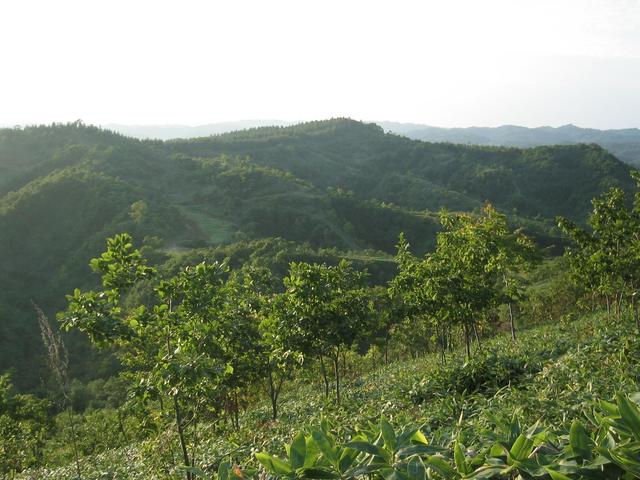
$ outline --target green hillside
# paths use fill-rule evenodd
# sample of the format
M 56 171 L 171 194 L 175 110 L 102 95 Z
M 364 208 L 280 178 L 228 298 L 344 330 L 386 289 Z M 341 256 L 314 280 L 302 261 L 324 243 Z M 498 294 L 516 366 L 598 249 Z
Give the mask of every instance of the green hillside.
M 313 249 L 334 247 L 342 252 L 368 249 L 392 254 L 400 231 L 420 253 L 433 248 L 438 222 L 434 213 L 441 208 L 472 211 L 488 200 L 509 214 L 513 223 L 522 225 L 544 245 L 558 243 L 551 232 L 552 218 L 559 214 L 581 222 L 590 206 L 590 198 L 613 185 L 630 189 L 629 168 L 597 146 L 538 147 L 530 150 L 423 143 L 384 133 L 379 126 L 342 119 L 282 127 L 266 127 L 217 136 L 163 143 L 135 140 L 79 123 L 0 130 L 0 277 L 0 371 L 14 369 L 16 385 L 32 389 L 41 385 L 42 371 L 37 367 L 42 352 L 31 300 L 52 316 L 64 303 L 64 295 L 74 286 L 91 284 L 85 260 L 97 254 L 105 237 L 126 230 L 148 249 L 155 249 L 155 261 L 164 261 L 167 255 L 204 247 L 271 237 L 310 244 Z M 71 349 L 87 356 L 86 348 L 77 345 Z

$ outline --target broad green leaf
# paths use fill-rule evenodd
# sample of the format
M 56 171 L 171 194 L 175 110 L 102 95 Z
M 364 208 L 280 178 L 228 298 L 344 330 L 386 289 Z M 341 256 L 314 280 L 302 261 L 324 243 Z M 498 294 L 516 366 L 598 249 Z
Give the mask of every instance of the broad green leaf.
M 385 480 L 408 480 L 408 477 L 402 472 L 392 467 L 387 467 L 380 470 L 380 472 Z
M 338 466 L 338 460 L 336 452 L 329 439 L 323 431 L 317 430 L 312 431 L 312 437 L 315 443 L 318 447 L 327 461 L 333 465 L 337 468 Z
M 381 447 L 377 446 L 368 442 L 358 441 L 346 443 L 345 445 L 346 447 L 362 452 L 367 453 L 379 457 L 388 462 L 391 457 L 390 453 Z
M 398 452 L 399 458 L 406 458 L 416 454 L 421 455 L 435 455 L 439 453 L 443 453 L 447 451 L 447 449 L 440 446 L 419 444 L 420 445 L 413 445 L 402 449 Z
M 458 472 L 464 475 L 468 474 L 469 470 L 467 465 L 465 456 L 460 443 L 456 440 L 454 447 L 454 459 Z
M 304 465 L 305 468 L 310 468 L 315 466 L 316 462 L 321 455 L 321 452 L 319 448 L 316 443 L 311 436 L 305 436 L 306 446 L 306 453 Z
M 420 427 L 415 427 L 413 428 L 407 428 L 400 432 L 397 436 L 397 444 L 396 448 L 401 448 L 411 441 L 416 434 Z
M 503 474 L 505 470 L 505 466 L 497 466 L 487 465 L 479 468 L 470 474 L 464 477 L 466 479 L 478 479 L 476 480 L 499 478 L 501 474 Z
M 301 470 L 300 474 L 303 478 L 308 479 L 329 480 L 341 477 L 336 473 L 327 469 L 319 468 L 306 468 Z
M 640 441 L 640 410 L 637 405 L 622 395 L 620 393 L 617 397 L 617 402 L 622 421 L 628 425 L 635 439 Z
M 410 480 L 426 480 L 426 470 L 425 466 L 420 457 L 416 455 L 412 457 L 409 461 L 407 465 L 407 474 Z
M 600 400 L 599 404 L 601 409 L 604 410 L 607 414 L 615 416 L 619 415 L 619 411 L 617 405 L 613 403 L 604 400 Z
M 395 452 L 397 443 L 396 440 L 396 436 L 393 428 L 386 419 L 382 418 L 380 421 L 380 426 L 381 430 L 384 440 L 384 446 L 392 452 Z
M 634 452 L 629 449 L 622 448 L 618 448 L 609 452 L 612 460 L 615 463 L 622 468 L 627 472 L 632 473 L 635 477 L 640 477 L 640 455 Z
M 303 433 L 298 433 L 295 437 L 289 449 L 289 461 L 292 468 L 297 470 L 305 465 L 306 451 L 306 442 L 305 437 Z
M 278 458 L 265 453 L 256 453 L 255 456 L 258 460 L 265 468 L 268 472 L 277 475 L 291 475 L 293 472 L 292 468 L 286 463 Z
M 592 459 L 593 443 L 582 424 L 577 420 L 572 423 L 570 430 L 570 444 L 574 454 L 575 455 L 587 460 Z
M 360 465 L 353 468 L 346 472 L 345 471 L 344 478 L 354 478 L 372 474 L 378 472 L 384 468 L 388 468 L 388 463 L 375 462 L 364 465 Z
M 552 468 L 544 467 L 545 471 L 551 476 L 552 480 L 571 480 L 571 478 L 561 473 L 551 469 Z
M 489 454 L 493 457 L 506 456 L 508 452 L 506 448 L 503 445 L 499 444 L 494 444 L 491 448 Z
M 340 457 L 338 464 L 338 471 L 342 473 L 349 469 L 359 454 L 357 450 L 349 448 L 344 448 Z
M 533 442 L 523 434 L 520 434 L 514 443 L 509 452 L 512 458 L 518 461 L 526 460 L 531 453 L 533 446 Z
M 453 467 L 441 457 L 435 455 L 427 457 L 424 461 L 425 465 L 433 470 L 446 479 L 451 479 L 456 477 L 456 473 Z
M 218 480 L 226 480 L 229 478 L 230 464 L 227 462 L 221 462 L 218 468 L 217 475 Z

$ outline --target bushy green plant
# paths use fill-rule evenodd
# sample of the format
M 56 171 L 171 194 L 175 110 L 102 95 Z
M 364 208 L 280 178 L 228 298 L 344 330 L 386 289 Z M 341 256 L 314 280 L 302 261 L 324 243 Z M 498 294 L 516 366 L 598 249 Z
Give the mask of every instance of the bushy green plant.
M 501 424 L 499 429 L 484 437 L 481 442 L 466 448 L 459 435 L 448 438 L 427 438 L 419 426 L 404 427 L 396 431 L 386 419 L 381 419 L 378 425 L 369 424 L 350 428 L 341 442 L 325 423 L 306 434 L 300 432 L 287 447 L 287 457 L 282 458 L 266 453 L 257 453 L 256 458 L 268 474 L 278 478 L 303 479 L 340 479 L 347 480 L 360 478 L 417 480 L 438 479 L 543 478 L 555 480 L 609 478 L 634 478 L 640 476 L 640 407 L 624 395 L 618 395 L 614 403 L 602 401 L 598 403 L 589 430 L 578 420 L 574 420 L 568 431 L 543 428 L 537 425 L 524 429 L 516 419 Z M 239 471 L 234 474 L 240 479 L 245 475 Z

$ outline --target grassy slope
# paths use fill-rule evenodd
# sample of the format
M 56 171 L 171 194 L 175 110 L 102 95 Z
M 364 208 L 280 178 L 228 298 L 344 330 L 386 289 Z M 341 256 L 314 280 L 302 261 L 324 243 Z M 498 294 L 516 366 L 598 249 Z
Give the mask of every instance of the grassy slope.
M 269 407 L 265 402 L 249 409 L 241 418 L 242 427 L 238 432 L 228 428 L 207 431 L 200 455 L 208 463 L 215 463 L 220 456 L 233 450 L 239 462 L 252 462 L 251 451 L 260 450 L 283 453 L 282 446 L 297 432 L 318 423 L 322 417 L 341 428 L 376 420 L 383 414 L 395 424 L 422 423 L 428 437 L 436 436 L 447 442 L 461 417 L 460 426 L 467 445 L 473 445 L 483 430 L 494 428 L 494 417 L 509 418 L 514 412 L 529 426 L 539 419 L 544 425 L 556 426 L 582 416 L 582 412 L 589 410 L 592 399 L 612 397 L 616 391 L 633 392 L 640 386 L 640 348 L 630 321 L 611 322 L 598 315 L 590 315 L 577 320 L 534 328 L 522 333 L 516 343 L 503 335 L 486 342 L 471 363 L 460 369 L 462 358 L 450 358 L 448 366 L 442 367 L 436 354 L 413 360 L 396 362 L 385 367 L 372 369 L 365 362 L 352 369 L 345 386 L 343 405 L 339 408 L 323 398 L 320 385 L 303 384 L 291 385 L 283 395 L 280 420 L 273 422 L 269 420 Z M 83 459 L 86 479 L 119 478 L 160 478 L 167 474 L 157 471 L 156 460 L 170 440 L 170 432 L 165 437 Z M 74 478 L 74 467 L 70 466 L 28 473 L 21 478 L 57 479 Z M 455 388 L 470 379 L 480 379 L 475 393 Z M 525 360 L 516 374 L 505 375 L 503 365 L 516 363 Z M 428 401 L 420 401 L 420 392 L 432 393 Z M 500 378 L 502 382 L 482 381 L 486 373 L 490 379 Z M 360 375 L 357 370 L 369 372 Z M 438 386 L 438 377 L 444 381 Z

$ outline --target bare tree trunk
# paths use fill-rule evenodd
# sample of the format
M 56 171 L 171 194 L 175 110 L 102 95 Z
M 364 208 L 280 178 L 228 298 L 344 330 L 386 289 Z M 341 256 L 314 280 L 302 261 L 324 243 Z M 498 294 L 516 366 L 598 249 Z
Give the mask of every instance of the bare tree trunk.
M 278 412 L 277 406 L 277 402 L 281 387 L 283 383 L 282 377 L 276 386 L 273 376 L 273 372 L 269 369 L 269 384 L 268 382 L 269 390 L 269 395 L 271 403 L 272 409 L 272 420 L 276 421 Z
M 465 322 L 464 327 L 464 335 L 466 351 L 467 360 L 470 360 L 471 358 L 470 338 L 468 326 Z
M 240 428 L 239 423 L 239 408 L 238 391 L 236 388 L 234 391 L 234 397 L 233 399 L 234 403 L 233 405 L 233 409 L 235 428 L 238 429 Z
M 325 389 L 325 397 L 326 399 L 329 395 L 329 383 L 325 366 L 323 356 L 321 353 L 319 356 L 321 367 L 321 369 L 324 381 Z
M 508 304 L 508 309 L 510 320 L 510 324 L 511 334 L 512 340 L 516 341 L 516 334 L 514 317 L 513 313 L 512 304 L 510 301 Z
M 347 376 L 347 362 L 346 353 L 344 350 L 342 353 L 342 376 L 343 378 Z
M 173 401 L 176 424 L 183 458 L 184 466 L 189 466 L 190 462 L 183 427 L 183 423 L 182 416 L 177 397 L 177 395 L 173 395 Z M 187 480 L 192 480 L 191 472 L 185 472 Z
M 334 365 L 334 369 L 336 385 L 336 402 L 339 406 L 340 402 L 340 371 L 339 367 L 340 351 L 338 346 L 333 358 Z
M 477 324 L 474 319 L 472 326 L 474 334 L 476 341 L 477 342 L 479 347 L 481 347 L 481 342 L 478 331 L 477 326 Z
M 389 332 L 387 331 L 385 335 L 384 350 L 384 361 L 385 365 L 388 365 L 388 350 L 389 336 Z
M 443 365 L 446 363 L 446 330 L 443 328 L 439 329 L 437 329 L 438 331 L 438 340 L 439 338 L 441 357 L 441 361 Z
M 191 464 L 192 467 L 195 467 L 196 459 L 198 453 L 199 441 L 200 439 L 198 429 L 198 421 L 196 416 L 194 412 L 193 421 L 193 433 L 194 443 L 192 447 Z
M 120 431 L 123 437 L 124 443 L 125 446 L 129 444 L 129 440 L 127 435 L 125 429 L 122 417 L 122 413 L 119 407 L 117 409 L 117 413 Z

